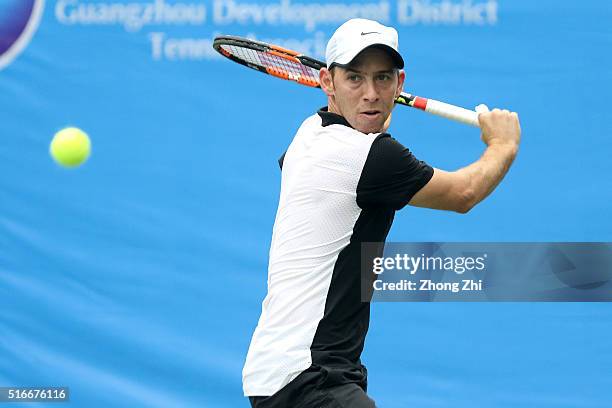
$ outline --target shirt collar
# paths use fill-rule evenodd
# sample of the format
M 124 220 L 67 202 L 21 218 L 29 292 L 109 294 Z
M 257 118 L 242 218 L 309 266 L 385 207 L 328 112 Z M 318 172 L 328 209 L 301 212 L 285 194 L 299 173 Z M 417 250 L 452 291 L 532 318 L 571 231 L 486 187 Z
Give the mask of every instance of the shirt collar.
M 335 113 L 329 111 L 327 106 L 320 109 L 317 113 L 321 117 L 322 121 L 322 126 L 325 127 L 330 125 L 337 124 L 345 126 L 352 128 L 352 127 L 344 117 Z

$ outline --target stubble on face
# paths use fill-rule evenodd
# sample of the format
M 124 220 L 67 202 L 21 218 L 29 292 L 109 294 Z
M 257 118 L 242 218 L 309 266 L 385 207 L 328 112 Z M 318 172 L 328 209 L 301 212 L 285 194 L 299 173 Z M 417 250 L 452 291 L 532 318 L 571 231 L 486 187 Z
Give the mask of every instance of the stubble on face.
M 377 133 L 383 131 L 385 123 L 393 108 L 395 98 L 400 91 L 403 84 L 403 74 L 396 69 L 392 59 L 387 52 L 379 48 L 371 47 L 361 53 L 346 67 L 337 66 L 332 69 L 333 94 L 329 95 L 329 110 L 343 116 L 353 128 L 363 133 Z

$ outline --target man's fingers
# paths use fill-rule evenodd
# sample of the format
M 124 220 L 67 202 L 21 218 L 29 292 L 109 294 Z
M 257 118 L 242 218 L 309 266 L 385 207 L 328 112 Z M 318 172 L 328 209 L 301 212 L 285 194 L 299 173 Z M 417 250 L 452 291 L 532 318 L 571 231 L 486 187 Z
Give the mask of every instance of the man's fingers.
M 502 114 L 511 116 L 515 117 L 519 117 L 518 116 L 517 112 L 514 112 L 507 109 L 494 108 L 493 110 L 488 110 L 490 109 L 486 106 L 488 105 L 481 104 L 475 107 L 475 111 L 480 114 L 483 113 L 487 113 L 491 112 L 497 114 Z
M 481 104 L 475 107 L 475 111 L 480 114 L 480 113 L 484 113 L 489 112 L 489 108 L 485 104 Z

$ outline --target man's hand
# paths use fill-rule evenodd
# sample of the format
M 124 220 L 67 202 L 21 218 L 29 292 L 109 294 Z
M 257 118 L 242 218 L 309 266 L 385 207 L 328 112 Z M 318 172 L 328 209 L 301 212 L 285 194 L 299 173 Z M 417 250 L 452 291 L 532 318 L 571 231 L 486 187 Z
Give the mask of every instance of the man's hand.
M 475 109 L 479 114 L 479 120 L 482 133 L 481 137 L 487 148 L 480 159 L 466 167 L 453 172 L 446 172 L 435 168 L 432 179 L 411 199 L 410 204 L 415 206 L 455 211 L 464 213 L 470 210 L 475 205 L 489 195 L 502 179 L 510 167 L 517 153 L 521 135 L 521 131 L 518 116 L 515 112 L 495 109 L 489 113 L 487 106 L 481 105 Z
M 519 119 L 517 113 L 506 110 L 495 109 L 490 111 L 480 108 L 479 120 L 482 133 L 481 138 L 487 146 L 502 145 L 506 145 L 517 149 L 520 142 L 521 134 Z

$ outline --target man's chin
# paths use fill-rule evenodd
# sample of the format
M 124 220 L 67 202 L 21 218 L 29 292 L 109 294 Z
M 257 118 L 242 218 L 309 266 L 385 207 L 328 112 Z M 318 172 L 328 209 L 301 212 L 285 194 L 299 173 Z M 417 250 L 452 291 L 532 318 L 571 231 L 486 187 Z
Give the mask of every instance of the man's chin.
M 367 134 L 372 133 L 378 133 L 382 132 L 384 125 L 383 115 L 378 113 L 378 117 L 374 118 L 363 117 L 366 115 L 358 115 L 356 122 L 355 129 Z
M 358 126 L 354 128 L 362 133 L 368 134 L 373 133 L 380 133 L 382 132 L 383 124 L 377 125 L 373 125 L 369 124 L 371 125 L 356 125 Z

